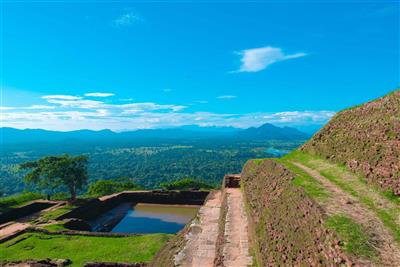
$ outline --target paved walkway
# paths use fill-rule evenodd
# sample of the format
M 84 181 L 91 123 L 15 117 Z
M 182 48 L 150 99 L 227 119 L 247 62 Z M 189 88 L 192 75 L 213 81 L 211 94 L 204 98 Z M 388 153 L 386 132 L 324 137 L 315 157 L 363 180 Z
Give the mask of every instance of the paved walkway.
M 24 230 L 30 226 L 30 224 L 28 223 L 23 223 L 15 222 L 17 223 L 12 223 L 2 226 L 5 226 L 0 229 L 0 240 L 16 233 L 20 231 Z
M 37 202 L 54 203 L 55 205 L 43 210 L 39 211 L 18 219 L 17 220 L 8 222 L 1 225 L 0 226 L 0 240 L 2 240 L 6 238 L 11 235 L 13 235 L 18 232 L 25 230 L 33 224 L 32 222 L 42 214 L 46 212 L 51 211 L 57 209 L 62 206 L 67 202 L 61 201 L 55 201 L 39 200 L 33 202 Z
M 242 193 L 239 188 L 226 188 L 227 198 L 227 211 L 224 237 L 225 235 L 225 240 L 223 250 L 223 265 L 227 267 L 244 267 L 252 264 L 252 258 L 249 254 L 248 224 Z
M 175 256 L 175 265 L 185 267 L 213 267 L 216 254 L 216 246 L 219 228 L 218 225 L 221 207 L 221 191 L 216 191 L 211 195 L 203 206 L 199 209 L 199 218 L 193 222 L 188 233 L 185 237 L 187 241 L 185 246 L 182 251 Z

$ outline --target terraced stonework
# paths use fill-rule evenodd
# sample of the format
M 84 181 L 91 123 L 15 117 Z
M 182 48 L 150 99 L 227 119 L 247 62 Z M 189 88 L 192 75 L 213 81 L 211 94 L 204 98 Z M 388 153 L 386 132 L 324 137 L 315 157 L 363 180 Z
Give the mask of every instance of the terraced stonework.
M 216 247 L 219 228 L 218 224 L 220 215 L 221 205 L 221 191 L 211 192 L 212 194 L 206 201 L 199 211 L 198 218 L 194 220 L 190 226 L 188 231 L 185 236 L 185 244 L 183 248 L 174 258 L 175 261 L 174 266 L 191 267 L 213 267 L 216 254 Z
M 252 258 L 249 254 L 248 222 L 243 200 L 243 196 L 240 188 L 226 188 L 227 200 L 227 211 L 225 223 L 223 250 L 223 266 L 230 267 L 241 267 L 250 266 L 252 263 Z
M 272 160 L 254 160 L 247 162 L 242 172 L 241 182 L 243 186 L 249 214 L 249 225 L 251 225 L 254 250 L 258 266 L 350 266 L 351 262 L 341 249 L 337 240 L 333 234 L 324 227 L 323 215 L 319 205 L 305 194 L 303 188 L 294 186 L 291 181 L 294 179 L 295 175 L 280 164 Z
M 378 99 L 356 107 L 342 111 L 335 115 L 329 123 L 322 129 L 308 142 L 300 149 L 314 155 L 318 155 L 337 163 L 344 164 L 350 169 L 357 172 L 367 179 L 368 182 L 376 184 L 383 190 L 392 190 L 396 195 L 400 195 L 400 90 L 396 90 L 390 94 Z

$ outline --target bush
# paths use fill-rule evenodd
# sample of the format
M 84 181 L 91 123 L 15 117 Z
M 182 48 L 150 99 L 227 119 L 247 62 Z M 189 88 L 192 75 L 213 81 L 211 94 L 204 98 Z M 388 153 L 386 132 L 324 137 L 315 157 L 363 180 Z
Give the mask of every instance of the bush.
M 215 186 L 208 184 L 204 182 L 195 180 L 190 178 L 187 178 L 183 179 L 167 183 L 161 183 L 160 185 L 162 189 L 167 190 L 207 190 L 215 188 Z
M 124 180 L 120 181 L 116 180 L 99 180 L 95 182 L 94 182 L 89 185 L 88 194 L 89 195 L 95 197 L 107 195 L 127 190 L 139 190 L 141 187 L 132 181 L 130 180 Z

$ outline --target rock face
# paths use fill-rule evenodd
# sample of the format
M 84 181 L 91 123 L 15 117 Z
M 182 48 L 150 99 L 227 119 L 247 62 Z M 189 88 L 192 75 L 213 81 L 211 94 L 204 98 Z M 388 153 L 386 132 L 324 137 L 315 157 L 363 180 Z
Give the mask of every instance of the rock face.
M 344 164 L 350 169 L 362 175 L 368 182 L 376 184 L 384 191 L 391 190 L 396 195 L 400 195 L 400 90 L 397 90 L 383 97 L 356 107 L 339 112 L 336 116 L 308 142 L 300 149 L 312 154 L 321 156 L 339 164 Z
M 323 215 L 318 204 L 308 197 L 302 188 L 294 186 L 291 182 L 295 175 L 282 165 L 272 160 L 254 160 L 246 163 L 242 172 L 241 181 L 249 211 L 249 224 L 252 229 L 252 240 L 254 240 L 255 256 L 260 266 L 350 266 L 350 261 L 342 252 L 334 235 L 325 228 L 323 222 Z
M 71 230 L 82 231 L 90 231 L 92 230 L 90 225 L 85 221 L 80 219 L 74 218 L 69 218 L 71 219 L 67 219 L 63 220 L 64 224 L 64 227 Z

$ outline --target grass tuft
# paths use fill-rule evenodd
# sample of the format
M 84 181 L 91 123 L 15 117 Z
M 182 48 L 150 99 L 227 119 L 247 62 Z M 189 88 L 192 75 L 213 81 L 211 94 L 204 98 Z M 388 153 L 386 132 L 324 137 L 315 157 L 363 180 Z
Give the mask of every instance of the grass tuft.
M 377 256 L 377 252 L 372 244 L 371 238 L 363 227 L 362 225 L 358 224 L 348 217 L 343 215 L 334 215 L 325 220 L 325 226 L 329 229 L 334 230 L 337 234 L 341 241 L 341 245 L 344 249 L 346 251 L 352 254 L 360 257 L 364 257 L 369 259 L 373 259 Z

